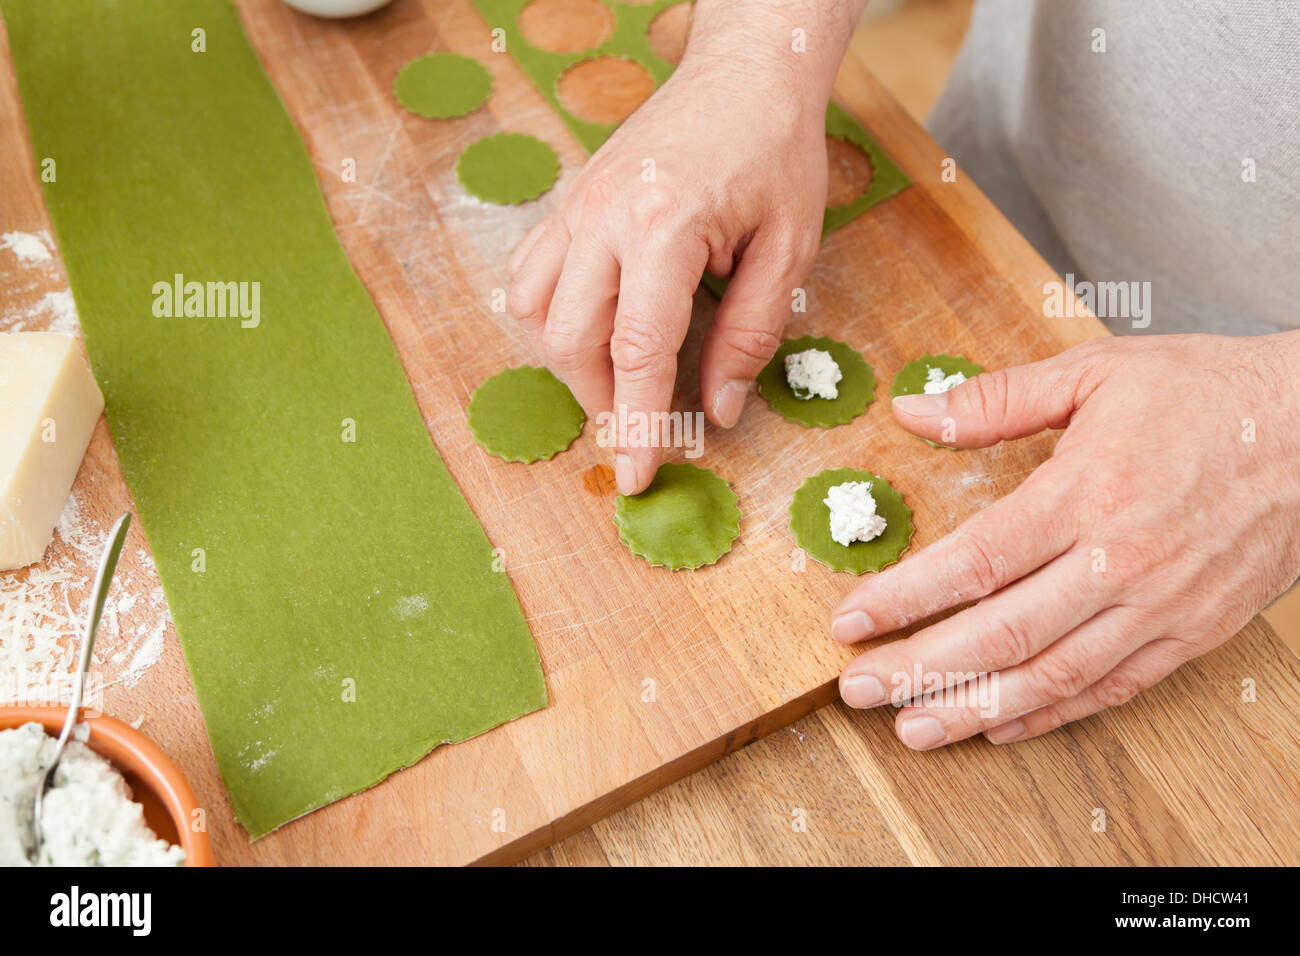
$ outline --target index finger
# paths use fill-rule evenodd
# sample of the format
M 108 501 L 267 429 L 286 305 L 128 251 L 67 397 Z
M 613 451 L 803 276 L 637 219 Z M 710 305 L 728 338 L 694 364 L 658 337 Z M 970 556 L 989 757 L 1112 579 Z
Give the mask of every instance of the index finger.
M 664 228 L 651 233 L 631 251 L 623 265 L 610 351 L 614 374 L 614 415 L 625 416 L 628 429 L 620 429 L 615 469 L 620 494 L 637 494 L 650 484 L 662 456 L 661 423 L 672 402 L 677 366 L 677 353 L 683 343 L 690 320 L 694 294 L 707 261 L 708 247 L 699 237 Z

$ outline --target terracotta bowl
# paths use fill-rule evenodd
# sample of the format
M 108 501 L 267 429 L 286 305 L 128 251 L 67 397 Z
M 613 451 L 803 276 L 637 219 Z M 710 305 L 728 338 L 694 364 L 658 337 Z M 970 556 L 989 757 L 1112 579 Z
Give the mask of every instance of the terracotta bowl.
M 145 821 L 159 838 L 181 846 L 186 855 L 186 865 L 191 867 L 214 866 L 214 861 L 210 842 L 207 832 L 196 832 L 188 825 L 198 804 L 190 787 L 178 769 L 159 747 L 141 732 L 115 718 L 104 715 L 88 717 L 83 713 L 83 722 L 89 729 L 89 736 L 85 743 L 93 751 L 110 761 L 123 776 L 131 789 L 134 800 L 142 805 Z M 58 736 L 66 715 L 66 708 L 30 707 L 0 707 L 0 730 L 15 728 L 32 720 L 41 724 L 51 736 Z

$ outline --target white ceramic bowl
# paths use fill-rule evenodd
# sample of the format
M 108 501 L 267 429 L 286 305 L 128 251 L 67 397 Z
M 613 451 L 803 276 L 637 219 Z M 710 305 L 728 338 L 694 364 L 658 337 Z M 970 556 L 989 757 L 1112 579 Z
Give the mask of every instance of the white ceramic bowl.
M 333 18 L 344 18 L 360 16 L 371 12 L 391 2 L 391 0 L 283 0 L 286 4 L 300 11 L 320 17 Z

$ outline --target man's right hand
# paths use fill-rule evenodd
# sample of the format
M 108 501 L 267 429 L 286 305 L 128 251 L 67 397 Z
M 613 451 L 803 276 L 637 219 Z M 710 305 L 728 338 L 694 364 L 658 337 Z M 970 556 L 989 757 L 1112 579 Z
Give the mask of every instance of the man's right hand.
M 830 85 L 857 14 L 832 13 L 812 1 L 784 4 L 700 0 L 687 53 L 677 71 L 593 156 L 560 206 L 522 241 L 510 260 L 509 310 L 538 341 L 550 370 L 567 383 L 590 417 L 611 409 L 647 415 L 668 411 L 672 401 L 677 355 L 688 329 L 694 293 L 704 270 L 732 280 L 703 346 L 700 365 L 702 402 L 709 419 L 723 428 L 736 424 L 753 381 L 777 349 L 793 292 L 810 268 L 819 245 L 827 183 L 824 113 Z M 616 450 L 615 468 L 619 492 L 633 495 L 648 486 L 660 462 L 660 449 L 637 443 Z M 792 26 L 804 6 L 809 52 L 791 50 Z

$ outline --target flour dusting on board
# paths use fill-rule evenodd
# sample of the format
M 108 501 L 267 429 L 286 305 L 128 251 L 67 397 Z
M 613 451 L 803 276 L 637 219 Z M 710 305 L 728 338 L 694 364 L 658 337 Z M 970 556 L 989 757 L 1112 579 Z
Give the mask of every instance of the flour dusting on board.
M 22 264 L 50 261 L 52 257 L 50 250 L 45 241 L 38 235 L 15 231 L 0 234 L 0 249 L 10 250 Z
M 109 531 L 86 513 L 80 492 L 71 493 L 56 528 L 55 538 L 42 562 L 23 570 L 0 575 L 0 705 L 57 703 L 68 691 L 97 564 Z M 154 565 L 142 548 L 135 562 L 122 562 L 105 606 L 92 657 L 90 696 L 111 686 L 134 687 L 162 657 L 169 616 L 161 587 L 157 587 Z
M 45 331 L 73 335 L 80 334 L 79 318 L 71 292 L 67 290 L 46 293 L 40 300 L 28 307 L 8 310 L 0 318 L 0 332 Z

